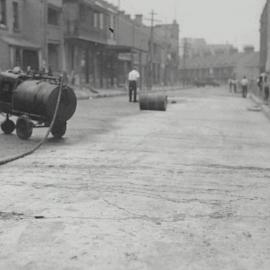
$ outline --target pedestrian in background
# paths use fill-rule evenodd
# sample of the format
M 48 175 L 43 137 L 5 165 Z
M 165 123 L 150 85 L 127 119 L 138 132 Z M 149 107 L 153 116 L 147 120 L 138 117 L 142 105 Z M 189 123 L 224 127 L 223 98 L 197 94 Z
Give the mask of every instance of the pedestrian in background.
M 135 66 L 133 69 L 133 70 L 130 71 L 128 75 L 128 80 L 129 86 L 128 84 L 129 90 L 129 102 L 132 102 L 132 95 L 133 97 L 133 102 L 137 102 L 137 84 L 138 80 L 140 77 L 140 75 Z
M 263 79 L 264 96 L 264 99 L 266 103 L 268 102 L 269 94 L 269 84 L 268 77 L 266 74 Z
M 237 90 L 237 83 L 238 83 L 236 79 L 235 78 L 231 80 L 232 88 L 234 93 L 236 94 Z
M 257 79 L 257 85 L 260 91 L 260 94 L 263 88 L 263 83 L 264 75 L 262 72 L 259 77 Z
M 232 80 L 233 79 L 229 78 L 228 83 L 229 87 L 229 91 L 232 92 L 232 86 L 233 88 Z
M 246 98 L 247 97 L 248 85 L 248 78 L 247 80 L 246 76 L 244 76 L 241 81 L 240 83 L 241 85 L 242 90 L 242 94 L 243 98 Z

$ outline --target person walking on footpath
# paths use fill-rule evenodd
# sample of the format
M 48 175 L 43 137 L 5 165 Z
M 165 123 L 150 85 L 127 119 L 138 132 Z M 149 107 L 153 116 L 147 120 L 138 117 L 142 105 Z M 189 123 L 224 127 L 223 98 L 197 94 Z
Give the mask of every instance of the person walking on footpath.
M 232 92 L 232 81 L 230 77 L 228 80 L 229 91 Z
M 135 66 L 133 69 L 133 70 L 130 71 L 128 75 L 128 80 L 129 86 L 128 84 L 129 90 L 129 102 L 132 102 L 132 95 L 133 97 L 133 102 L 137 102 L 137 84 L 138 80 L 140 77 L 140 75 Z
M 241 81 L 240 84 L 241 82 L 242 93 L 242 97 L 245 98 L 247 97 L 248 85 L 248 78 L 247 80 L 246 76 L 244 76 Z
M 232 80 L 231 78 L 231 83 L 232 87 L 231 85 L 232 89 L 232 91 L 235 95 L 237 91 L 237 83 L 238 83 L 236 79 L 234 77 Z
M 264 76 L 265 76 L 262 72 L 257 79 L 257 85 L 260 92 L 261 94 L 263 87 L 263 86 Z
M 264 96 L 264 100 L 266 104 L 268 103 L 269 95 L 269 90 L 270 86 L 269 85 L 268 77 L 269 76 L 265 75 L 263 80 Z

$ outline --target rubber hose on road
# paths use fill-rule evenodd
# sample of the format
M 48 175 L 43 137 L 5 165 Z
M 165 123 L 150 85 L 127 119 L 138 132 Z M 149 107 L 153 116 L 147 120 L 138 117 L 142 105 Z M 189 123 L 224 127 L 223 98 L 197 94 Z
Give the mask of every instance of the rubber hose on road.
M 48 137 L 50 133 L 55 122 L 56 118 L 59 108 L 61 97 L 63 86 L 63 76 L 61 76 L 60 81 L 59 93 L 58 94 L 57 101 L 53 117 L 49 127 L 43 139 L 32 149 L 28 151 L 13 157 L 2 160 L 0 160 L 0 166 L 14 161 L 25 157 L 32 154 L 37 150 L 44 144 Z

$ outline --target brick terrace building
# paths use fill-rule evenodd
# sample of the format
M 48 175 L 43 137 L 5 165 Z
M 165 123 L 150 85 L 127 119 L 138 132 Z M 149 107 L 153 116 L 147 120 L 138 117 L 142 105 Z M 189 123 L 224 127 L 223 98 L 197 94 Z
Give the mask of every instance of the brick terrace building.
M 41 69 L 43 65 L 50 67 L 55 71 L 62 71 L 64 66 L 64 56 L 62 50 L 64 43 L 62 27 L 62 0 L 42 0 L 44 1 L 30 0 L 21 1 L 17 0 L 12 1 L 6 0 L 0 0 L 0 12 L 1 16 L 0 33 L 1 69 L 8 69 L 14 66 L 21 66 L 25 71 L 28 65 L 37 70 Z
M 69 74 L 72 82 L 80 84 L 90 84 L 95 87 L 109 87 L 123 85 L 126 81 L 128 71 L 134 66 L 138 67 L 142 75 L 141 84 L 147 84 L 146 78 L 150 77 L 149 70 L 153 70 L 153 84 L 172 84 L 177 81 L 178 59 L 178 47 L 179 27 L 177 23 L 161 25 L 154 27 L 152 58 L 150 62 L 150 27 L 143 24 L 143 18 L 141 14 L 133 18 L 113 5 L 103 0 L 12 0 L 0 0 L 0 45 L 1 69 L 7 69 L 17 65 L 21 66 L 24 70 L 29 66 L 37 70 L 43 68 L 51 70 L 55 73 L 65 71 Z
M 24 68 L 30 65 L 35 68 L 39 67 L 40 50 L 41 46 L 38 42 L 34 42 L 33 40 L 29 38 L 25 30 L 25 1 L 12 1 L 0 0 L 0 47 L 1 69 L 7 69 L 11 68 L 15 66 L 20 66 Z
M 67 69 L 68 73 L 73 73 L 77 75 L 78 83 L 89 83 L 98 87 L 107 87 L 114 84 L 114 64 L 116 60 L 116 54 L 109 48 L 116 44 L 115 30 L 116 26 L 116 17 L 117 9 L 103 1 L 94 2 L 89 0 L 64 0 L 64 14 L 65 36 L 65 50 L 67 62 Z M 110 28 L 115 31 L 109 31 Z
M 180 74 L 182 79 L 187 83 L 191 83 L 197 80 L 205 80 L 209 78 L 213 78 L 217 80 L 222 83 L 227 83 L 228 79 L 231 78 L 241 79 L 243 76 L 247 76 L 251 81 L 255 81 L 259 74 L 259 52 L 255 52 L 253 47 L 246 47 L 244 52 L 234 52 L 227 54 L 219 54 L 215 55 L 201 56 L 190 58 L 185 61 L 185 65 L 181 64 L 180 69 Z

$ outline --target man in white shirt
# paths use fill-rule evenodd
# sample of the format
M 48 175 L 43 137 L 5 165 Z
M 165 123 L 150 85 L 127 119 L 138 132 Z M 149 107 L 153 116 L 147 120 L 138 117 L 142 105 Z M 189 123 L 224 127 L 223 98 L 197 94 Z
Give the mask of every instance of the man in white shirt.
M 248 81 L 247 79 L 245 75 L 241 81 L 242 93 L 242 95 L 245 99 L 247 96 L 248 85 Z
M 129 102 L 132 102 L 132 93 L 133 95 L 133 102 L 137 102 L 137 82 L 140 77 L 140 75 L 136 68 L 132 68 L 134 69 L 130 71 L 128 75 L 129 87 Z

